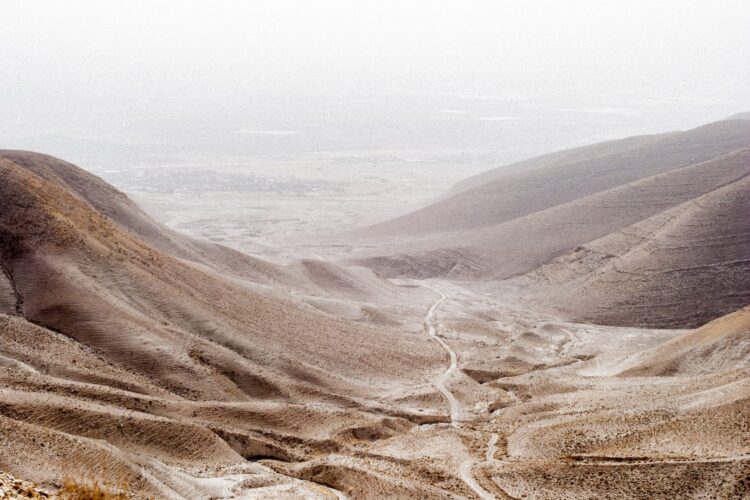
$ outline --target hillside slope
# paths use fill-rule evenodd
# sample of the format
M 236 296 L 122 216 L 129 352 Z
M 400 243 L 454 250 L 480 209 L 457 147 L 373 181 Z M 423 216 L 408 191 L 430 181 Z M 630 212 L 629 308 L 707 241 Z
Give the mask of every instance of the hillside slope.
M 44 484 L 58 484 L 65 474 L 96 474 L 115 483 L 126 481 L 141 494 L 160 497 L 191 496 L 191 491 L 221 497 L 223 489 L 171 469 L 242 467 L 271 486 L 284 477 L 247 464 L 243 457 L 263 456 L 301 459 L 318 450 L 341 446 L 337 437 L 351 426 L 378 429 L 384 414 L 429 419 L 377 401 L 382 393 L 426 379 L 443 357 L 439 348 L 398 330 L 349 322 L 314 309 L 292 296 L 266 286 L 279 276 L 300 280 L 295 271 L 282 269 L 219 247 L 199 244 L 161 228 L 119 192 L 66 163 L 41 155 L 14 152 L 0 154 L 0 441 L 0 468 Z M 348 284 L 369 300 L 380 282 L 371 275 L 369 282 Z M 253 268 L 233 280 L 222 273 L 237 265 Z M 322 278 L 306 287 L 321 291 L 333 285 Z M 409 428 L 410 421 L 394 417 L 393 428 Z M 262 285 L 249 281 L 256 276 Z
M 531 301 L 543 307 L 552 308 L 574 319 L 606 324 L 660 327 L 694 327 L 747 305 L 750 301 L 750 228 L 747 217 L 750 212 L 750 175 L 628 227 L 582 246 L 542 267 L 524 279 L 534 283 Z
M 621 372 L 619 376 L 654 376 L 699 375 L 736 370 L 747 370 L 750 365 L 750 305 L 740 310 L 717 319 L 697 329 L 684 334 L 672 340 L 640 354 L 631 365 Z
M 680 167 L 702 162 L 750 145 L 750 122 L 746 120 L 725 120 L 683 132 L 626 139 L 528 160 L 521 166 L 501 167 L 467 180 L 457 186 L 458 194 L 406 215 L 362 230 L 360 234 L 372 238 L 447 232 L 492 226 L 548 208 Z
M 288 363 L 298 364 L 305 355 L 290 355 L 303 334 L 312 330 L 330 332 L 330 337 L 317 335 L 307 343 L 308 356 L 318 365 L 330 365 L 333 360 L 328 340 L 345 349 L 342 339 L 350 338 L 356 347 L 365 338 L 375 343 L 387 336 L 387 332 L 358 331 L 350 325 L 313 314 L 289 301 L 267 297 L 155 249 L 105 215 L 95 210 L 73 192 L 5 159 L 0 166 L 2 178 L 0 233 L 3 237 L 2 260 L 13 280 L 22 305 L 22 315 L 32 321 L 65 333 L 89 346 L 107 352 L 135 368 L 148 371 L 150 366 L 171 365 L 170 373 L 163 374 L 163 381 L 178 391 L 198 392 L 197 381 L 206 381 L 206 389 L 215 399 L 245 397 L 232 382 L 211 383 L 209 374 L 224 380 L 210 361 L 210 352 L 222 358 L 246 353 L 248 359 L 268 359 L 283 373 Z M 268 390 L 276 384 L 259 383 L 265 370 L 256 367 L 246 374 Z M 190 352 L 199 347 L 205 350 L 203 363 L 191 359 Z M 398 341 L 393 337 L 382 344 L 394 357 L 399 354 L 388 346 Z M 334 364 L 339 370 L 347 365 L 337 358 Z M 228 386 L 226 394 L 216 391 Z
M 222 246 L 191 238 L 170 229 L 154 220 L 124 194 L 94 175 L 70 163 L 48 155 L 24 151 L 8 150 L 0 150 L 0 158 L 38 176 L 71 193 L 96 212 L 106 217 L 155 249 L 179 258 L 203 264 L 236 277 L 243 277 L 259 283 L 270 283 L 283 282 L 285 277 L 279 268 L 263 261 Z
M 373 246 L 352 260 L 385 276 L 469 280 L 502 280 L 520 276 L 550 263 L 544 272 L 533 278 L 555 282 L 556 286 L 534 288 L 560 312 L 570 318 L 619 325 L 678 327 L 693 327 L 748 304 L 746 280 L 750 266 L 746 243 L 750 162 L 750 121 L 733 120 L 713 124 L 686 132 L 618 144 L 620 152 L 580 161 L 581 150 L 572 154 L 574 163 L 512 173 L 387 224 L 408 224 L 402 228 L 408 232 L 412 220 L 420 228 L 410 235 L 379 237 L 380 226 L 364 241 Z M 618 255 L 642 242 L 636 236 L 623 243 L 621 233 L 642 222 L 646 228 L 675 217 L 678 212 L 687 222 L 670 236 L 676 246 L 668 247 L 643 255 L 629 264 L 617 263 L 629 279 L 576 265 L 588 243 L 608 238 L 617 249 L 602 249 L 600 253 Z M 587 277 L 567 276 L 568 286 L 560 283 L 567 271 L 591 274 Z M 702 196 L 706 196 L 706 210 L 696 211 Z M 692 312 L 684 310 L 690 302 L 699 304 Z M 588 151 L 606 151 L 609 146 Z M 722 196 L 727 203 L 716 205 Z M 649 270 L 635 278 L 642 268 Z

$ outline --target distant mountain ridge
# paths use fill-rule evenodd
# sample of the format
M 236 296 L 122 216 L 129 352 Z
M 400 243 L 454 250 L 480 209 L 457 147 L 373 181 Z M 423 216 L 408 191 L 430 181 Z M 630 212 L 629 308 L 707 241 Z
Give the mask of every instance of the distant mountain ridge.
M 748 112 L 742 112 L 734 114 L 727 118 L 725 119 L 728 120 L 750 120 L 750 111 L 746 111 Z

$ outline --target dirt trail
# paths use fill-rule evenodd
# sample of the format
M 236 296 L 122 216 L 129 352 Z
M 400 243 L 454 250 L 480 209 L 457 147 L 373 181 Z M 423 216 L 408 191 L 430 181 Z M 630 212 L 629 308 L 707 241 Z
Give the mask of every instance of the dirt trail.
M 424 322 L 427 332 L 431 339 L 438 343 L 450 356 L 450 367 L 434 380 L 433 384 L 445 397 L 450 405 L 451 424 L 455 427 L 464 419 L 464 413 L 459 402 L 445 384 L 458 368 L 458 359 L 457 354 L 442 338 L 438 336 L 435 315 L 437 309 L 443 301 L 447 299 L 446 295 L 423 282 L 422 285 L 440 296 L 438 300 L 432 304 L 427 313 Z M 461 463 L 459 470 L 460 476 L 465 483 L 482 499 L 491 499 L 496 498 L 478 484 L 471 473 L 476 461 L 472 459 L 467 459 Z M 488 445 L 487 460 L 494 460 L 493 456 L 498 436 L 497 434 L 492 434 Z
M 497 449 L 497 442 L 500 436 L 496 433 L 493 433 L 490 438 L 486 455 L 485 461 L 491 463 L 496 461 L 494 456 Z
M 497 497 L 488 492 L 474 480 L 472 473 L 472 469 L 475 464 L 480 463 L 470 459 L 463 462 L 460 469 L 461 476 L 465 483 L 482 499 L 493 499 Z M 500 436 L 496 433 L 493 433 L 490 437 L 484 462 L 492 463 L 496 461 L 494 456 L 497 449 L 497 442 Z
M 436 342 L 449 354 L 450 360 L 450 364 L 449 368 L 433 381 L 433 385 L 441 392 L 448 401 L 450 406 L 450 410 L 451 422 L 454 427 L 463 419 L 463 412 L 459 402 L 445 384 L 457 369 L 458 365 L 458 360 L 456 352 L 440 337 L 437 334 L 437 330 L 435 318 L 435 313 L 440 304 L 448 298 L 443 293 L 433 288 L 424 282 L 422 285 L 440 296 L 440 297 L 429 309 L 425 317 L 424 324 L 430 338 Z
M 460 471 L 461 477 L 466 484 L 482 499 L 495 499 L 496 497 L 488 492 L 473 478 L 472 469 L 475 464 L 474 460 L 468 459 L 461 464 Z

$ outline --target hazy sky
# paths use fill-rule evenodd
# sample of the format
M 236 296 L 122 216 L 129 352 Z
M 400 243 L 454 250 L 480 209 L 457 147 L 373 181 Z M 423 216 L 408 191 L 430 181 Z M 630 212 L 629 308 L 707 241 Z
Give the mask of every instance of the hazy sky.
M 247 154 L 275 151 L 383 148 L 473 148 L 531 152 L 620 135 L 691 127 L 750 108 L 750 2 L 742 1 L 433 1 L 254 1 L 234 2 L 142 1 L 0 1 L 3 29 L 0 38 L 0 147 L 35 148 L 95 161 L 99 157 L 153 155 L 160 151 Z

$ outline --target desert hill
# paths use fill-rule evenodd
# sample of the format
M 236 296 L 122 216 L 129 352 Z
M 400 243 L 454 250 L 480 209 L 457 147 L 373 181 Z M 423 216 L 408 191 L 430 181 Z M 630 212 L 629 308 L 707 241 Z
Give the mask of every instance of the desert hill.
M 634 359 L 634 363 L 622 372 L 620 376 L 656 376 L 697 375 L 736 370 L 746 370 L 750 364 L 750 305 L 740 310 L 710 322 L 698 329 L 691 331 L 648 351 L 642 353 Z
M 577 320 L 607 324 L 636 325 L 667 328 L 672 327 L 694 327 L 747 305 L 750 301 L 750 229 L 746 215 L 750 212 L 750 177 L 747 176 L 621 230 L 585 244 L 543 266 L 522 280 L 530 285 L 536 295 L 532 302 L 539 304 L 544 303 Z M 744 165 L 750 166 L 750 155 L 745 151 L 740 158 Z
M 750 121 L 730 120 L 704 126 L 690 131 L 590 147 L 570 153 L 571 163 L 565 163 L 565 155 L 542 159 L 539 168 L 500 170 L 482 178 L 488 181 L 414 213 L 373 228 L 363 240 L 376 249 L 364 251 L 354 261 L 386 276 L 472 280 L 502 280 L 530 273 L 549 263 L 544 272 L 535 273 L 531 278 L 553 283 L 541 294 L 568 317 L 621 325 L 692 327 L 742 307 L 748 302 L 746 278 L 750 261 L 747 254 L 747 176 L 750 172 Z M 641 248 L 637 264 L 615 276 L 591 265 L 587 279 L 577 275 L 566 288 L 552 270 L 557 259 L 562 259 L 561 273 L 582 268 L 568 265 L 586 255 L 587 244 L 603 239 L 615 246 L 600 252 L 602 256 L 619 255 L 626 248 Z M 685 225 L 674 229 L 674 262 L 667 265 L 669 250 L 643 252 L 641 227 L 651 227 L 672 219 Z M 395 226 L 413 229 L 415 234 L 380 236 Z M 708 296 L 700 306 L 686 315 L 685 307 Z M 621 261 L 608 268 L 627 269 Z M 632 226 L 637 234 L 624 241 Z M 588 153 L 594 156 L 585 161 L 580 158 Z M 643 267 L 648 276 L 637 276 Z M 615 147 L 617 153 L 603 153 Z M 671 287 L 664 284 L 674 277 Z
M 222 246 L 191 238 L 172 230 L 157 222 L 142 210 L 124 194 L 92 174 L 70 163 L 51 156 L 23 151 L 0 150 L 0 158 L 37 175 L 70 192 L 94 211 L 105 216 L 153 248 L 179 258 L 206 265 L 219 271 L 224 271 L 235 277 L 243 277 L 259 283 L 284 281 L 283 272 L 268 263 Z
M 453 190 L 458 192 L 451 197 L 406 215 L 365 229 L 361 233 L 370 237 L 439 233 L 492 226 L 599 192 L 678 168 L 702 162 L 750 145 L 750 123 L 746 120 L 725 120 L 682 132 L 632 138 L 562 152 L 533 159 L 514 165 L 498 168 L 462 182 Z
M 0 154 L 0 308 L 0 393 L 0 468 L 44 484 L 59 483 L 64 473 L 83 474 L 105 462 L 104 478 L 127 481 L 142 494 L 156 496 L 190 496 L 191 487 L 215 496 L 217 487 L 175 473 L 169 467 L 250 467 L 243 456 L 301 457 L 320 449 L 340 446 L 334 441 L 351 427 L 380 428 L 383 415 L 394 415 L 391 428 L 409 428 L 411 419 L 440 418 L 439 412 L 430 417 L 377 400 L 385 392 L 428 378 L 443 357 L 439 348 L 397 328 L 346 321 L 308 305 L 299 296 L 336 287 L 337 266 L 307 272 L 318 278 L 302 283 L 298 270 L 281 268 L 214 245 L 202 244 L 163 229 L 124 196 L 98 179 L 65 162 L 32 153 L 6 152 Z M 348 274 L 346 286 L 357 291 L 357 299 L 371 299 L 400 292 L 364 270 Z M 271 486 L 288 477 L 258 468 L 259 480 Z M 284 291 L 296 283 L 304 285 L 298 297 Z M 230 278 L 225 274 L 237 269 L 238 277 Z M 267 283 L 284 285 L 271 291 Z
M 488 451 L 487 459 L 474 469 L 474 477 L 496 498 L 607 498 L 745 498 L 750 492 L 750 447 L 748 419 L 750 392 L 747 340 L 747 311 L 746 307 L 692 331 L 649 330 L 563 322 L 549 319 L 538 325 L 525 316 L 526 324 L 516 324 L 502 350 L 509 353 L 514 345 L 519 358 L 522 346 L 533 347 L 541 361 L 546 343 L 562 338 L 558 351 L 570 360 L 546 368 L 514 366 L 510 358 L 492 362 L 496 356 L 481 356 L 486 351 L 500 352 L 476 326 L 468 331 L 482 339 L 481 348 L 466 346 L 467 364 L 482 360 L 485 368 L 495 367 L 496 372 L 484 371 L 485 386 L 501 388 L 513 394 L 516 400 L 493 413 L 486 430 L 502 436 Z M 513 314 L 504 295 L 493 308 L 504 319 Z M 507 318 L 500 330 L 507 330 Z M 490 309 L 488 320 L 494 320 Z
M 183 369 L 191 390 L 195 392 L 194 369 L 203 374 L 213 372 L 210 351 L 219 356 L 235 357 L 233 351 L 261 353 L 264 342 L 271 350 L 252 359 L 270 358 L 281 367 L 299 357 L 290 358 L 288 351 L 297 343 L 285 346 L 280 337 L 291 339 L 312 329 L 331 332 L 331 341 L 339 343 L 348 336 L 354 341 L 366 334 L 349 330 L 350 326 L 312 313 L 288 300 L 272 298 L 221 278 L 154 248 L 101 212 L 95 210 L 73 192 L 7 160 L 3 164 L 2 200 L 6 200 L 0 228 L 8 245 L 3 250 L 4 264 L 13 280 L 24 318 L 63 332 L 90 346 L 120 356 L 128 356 L 139 369 L 168 364 L 173 368 L 163 377 L 177 390 Z M 320 335 L 311 345 L 321 346 L 321 352 L 312 353 L 321 364 L 332 353 Z M 190 361 L 190 351 L 200 346 L 208 348 L 204 363 Z M 159 346 L 165 342 L 173 346 L 177 343 L 185 345 L 185 353 L 165 352 Z M 216 388 L 228 386 L 225 381 L 205 387 L 217 399 L 222 399 Z M 258 381 L 261 392 L 276 385 Z M 112 336 L 117 331 L 129 331 L 129 336 Z M 234 387 L 229 390 L 237 396 L 243 392 Z M 373 332 L 367 337 L 385 338 Z M 263 373 L 263 369 L 253 369 L 253 373 Z
M 102 215 L 154 249 L 191 264 L 209 272 L 221 274 L 222 278 L 256 288 L 263 294 L 300 295 L 309 296 L 311 301 L 318 297 L 343 297 L 348 300 L 361 301 L 355 309 L 371 307 L 373 301 L 402 302 L 403 298 L 398 288 L 385 281 L 374 276 L 366 269 L 353 269 L 316 261 L 294 262 L 286 266 L 273 264 L 220 245 L 189 237 L 173 230 L 154 220 L 124 194 L 94 175 L 68 162 L 46 155 L 22 151 L 0 151 L 0 157 L 69 191 L 95 212 Z M 4 279 L 0 277 L 0 290 L 5 285 Z
M 177 234 L 156 223 L 120 192 L 74 166 L 47 156 L 13 151 L 0 156 L 0 470 L 57 492 L 66 477 L 126 485 L 134 498 L 349 498 L 603 497 L 607 494 L 654 498 L 747 495 L 748 449 L 746 308 L 691 332 L 575 323 L 564 317 L 616 324 L 671 326 L 703 322 L 745 304 L 747 231 L 742 226 L 748 191 L 748 148 L 740 148 L 702 162 L 671 169 L 460 236 L 476 243 L 470 267 L 461 251 L 437 248 L 437 264 L 416 253 L 403 260 L 428 275 L 482 276 L 492 270 L 497 278 L 523 268 L 517 278 L 492 281 L 386 280 L 370 269 L 311 259 L 280 266 Z M 524 240 L 524 224 L 538 236 Z M 658 302 L 669 290 L 673 303 Z M 565 249 L 583 239 L 579 249 Z

